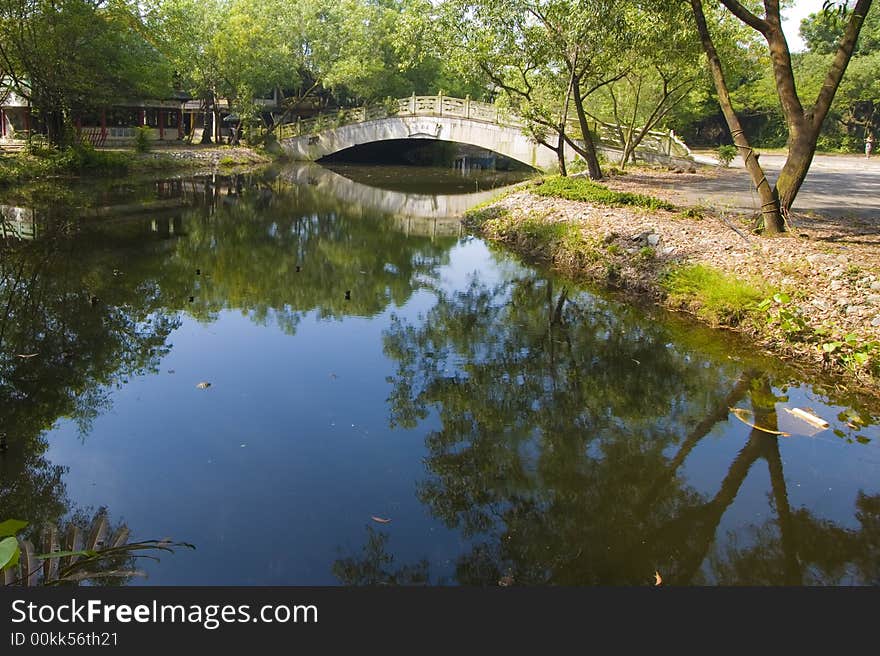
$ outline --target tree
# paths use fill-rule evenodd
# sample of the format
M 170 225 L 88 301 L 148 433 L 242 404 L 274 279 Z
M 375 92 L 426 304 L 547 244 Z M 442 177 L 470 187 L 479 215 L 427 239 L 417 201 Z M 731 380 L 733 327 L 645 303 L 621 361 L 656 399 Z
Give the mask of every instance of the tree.
M 809 15 L 801 21 L 800 32 L 810 52 L 826 55 L 834 54 L 837 48 L 841 32 L 845 29 L 846 14 L 840 11 L 821 11 Z M 853 53 L 853 57 L 867 55 L 880 50 L 880 15 L 876 11 L 867 13 Z
M 54 145 L 68 144 L 72 115 L 116 103 L 121 98 L 166 97 L 171 89 L 171 75 L 163 56 L 153 45 L 136 3 L 83 0 L 2 0 L 0 4 L 0 60 L 15 92 L 29 101 L 39 119 L 45 126 L 48 138 Z
M 449 0 L 443 4 L 442 25 L 447 37 L 448 55 L 465 77 L 483 77 L 501 94 L 505 104 L 527 121 L 526 133 L 536 141 L 556 152 L 560 170 L 565 173 L 565 148 L 571 148 L 585 159 L 591 179 L 599 179 L 603 175 L 584 106 L 587 98 L 606 85 L 622 77 L 626 66 L 622 53 L 631 47 L 626 30 L 625 14 L 618 3 L 602 0 L 506 0 L 502 3 L 483 0 Z
M 604 102 L 594 102 L 595 109 L 588 113 L 591 117 L 614 125 L 622 148 L 619 164 L 624 167 L 634 156 L 635 151 L 649 132 L 665 122 L 670 113 L 688 99 L 700 81 L 699 49 L 700 45 L 689 15 L 680 3 L 632 3 L 627 14 L 627 31 L 631 33 L 630 39 L 636 42 L 654 44 L 651 48 L 632 48 L 626 54 L 625 75 L 602 88 L 599 95 Z
M 850 571 L 857 584 L 876 579 L 878 497 L 856 496 L 853 513 L 863 528 L 858 533 L 790 507 L 778 436 L 744 426 L 730 417 L 730 408 L 750 404 L 756 424 L 773 430 L 786 374 L 762 373 L 767 363 L 748 357 L 736 365 L 683 327 L 650 321 L 599 297 L 570 294 L 566 288 L 527 272 L 496 284 L 475 280 L 467 289 L 439 294 L 437 304 L 418 321 L 395 320 L 383 335 L 386 354 L 398 362 L 390 402 L 392 424 L 413 427 L 429 416 L 425 438 L 427 478 L 418 485 L 418 496 L 435 517 L 457 530 L 472 548 L 457 559 L 456 578 L 462 584 L 496 586 L 502 577 L 521 585 L 645 585 L 658 568 L 667 583 L 690 585 L 706 583 L 713 572 L 726 584 L 747 584 L 768 577 L 774 584 L 830 581 L 841 571 Z M 725 514 L 743 490 L 755 485 L 755 465 L 768 467 L 767 500 L 774 518 L 757 527 L 762 549 L 753 548 L 750 526 L 719 532 Z M 736 455 L 700 472 L 718 471 L 717 481 L 698 483 L 688 473 L 721 430 L 731 431 L 744 444 Z M 839 546 L 823 555 L 820 544 Z
M 768 44 L 776 88 L 788 130 L 788 157 L 774 185 L 768 181 L 733 106 L 721 59 L 708 26 L 703 0 L 690 0 L 692 11 L 714 81 L 722 111 L 735 144 L 739 148 L 760 198 L 763 227 L 768 234 L 783 232 L 786 227 L 786 217 L 809 170 L 822 127 L 847 67 L 872 0 L 857 0 L 853 9 L 845 9 L 848 18 L 820 90 L 813 104 L 805 106 L 797 89 L 791 55 L 782 27 L 779 0 L 764 0 L 764 16 L 759 16 L 737 0 L 721 0 L 722 5 L 737 19 L 760 34 Z M 826 10 L 834 3 L 826 2 Z

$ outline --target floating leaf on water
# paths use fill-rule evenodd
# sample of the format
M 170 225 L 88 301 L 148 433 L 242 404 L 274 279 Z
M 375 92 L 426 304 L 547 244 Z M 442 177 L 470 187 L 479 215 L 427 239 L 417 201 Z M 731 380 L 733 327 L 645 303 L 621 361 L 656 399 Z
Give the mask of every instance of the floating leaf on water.
M 24 359 L 29 359 L 37 356 L 39 354 L 37 353 L 33 353 L 29 354 L 16 354 L 16 357 Z
M 210 382 L 200 382 L 195 386 L 199 389 L 206 389 L 212 386 Z
M 662 584 L 662 578 L 658 571 L 655 571 L 654 578 L 655 576 L 655 581 L 654 586 L 658 586 Z
M 791 434 L 783 431 L 774 430 L 756 425 L 749 420 L 754 415 L 751 411 L 741 408 L 730 408 L 730 411 L 735 417 L 748 426 L 752 428 L 767 433 L 787 437 L 791 436 Z
M 371 516 L 372 520 L 378 523 L 386 524 L 391 522 L 393 520 L 375 516 Z
M 857 435 L 856 437 L 856 441 L 861 444 L 867 444 L 871 442 L 871 439 L 867 437 L 861 435 Z

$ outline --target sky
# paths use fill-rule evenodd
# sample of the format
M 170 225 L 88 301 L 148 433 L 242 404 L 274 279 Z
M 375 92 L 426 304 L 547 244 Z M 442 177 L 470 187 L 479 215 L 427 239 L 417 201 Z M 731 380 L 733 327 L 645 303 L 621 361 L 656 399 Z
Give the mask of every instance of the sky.
M 803 41 L 799 35 L 799 28 L 801 20 L 810 14 L 821 10 L 823 4 L 823 0 L 796 0 L 790 8 L 783 11 L 783 28 L 791 50 L 796 52 L 804 50 L 805 46 Z

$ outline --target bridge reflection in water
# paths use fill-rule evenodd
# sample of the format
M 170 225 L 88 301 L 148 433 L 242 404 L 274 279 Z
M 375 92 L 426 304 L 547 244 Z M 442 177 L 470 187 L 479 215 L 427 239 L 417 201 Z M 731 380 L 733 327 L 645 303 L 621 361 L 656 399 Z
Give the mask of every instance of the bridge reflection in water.
M 343 203 L 352 205 L 356 212 L 367 211 L 392 216 L 399 229 L 409 234 L 453 236 L 461 234 L 461 218 L 468 209 L 490 200 L 499 194 L 498 187 L 458 193 L 433 193 L 415 192 L 376 186 L 362 182 L 317 164 L 305 163 L 286 167 L 281 174 L 284 179 L 299 185 L 309 185 L 334 196 Z M 507 184 L 521 180 L 528 176 L 512 174 L 503 176 L 495 175 L 489 176 L 483 175 L 476 178 L 477 184 L 482 180 L 492 184 Z M 338 167 L 340 171 L 353 175 L 364 174 L 368 167 Z M 440 170 L 428 170 L 427 174 L 440 174 Z M 442 191 L 442 182 L 438 181 L 437 187 Z
M 531 172 L 458 171 L 426 167 L 336 166 L 335 171 L 313 162 L 290 164 L 280 169 L 248 174 L 208 175 L 189 178 L 159 180 L 149 184 L 155 190 L 132 203 L 130 198 L 117 199 L 113 193 L 104 194 L 98 203 L 86 188 L 79 203 L 74 195 L 53 206 L 0 206 L 0 237 L 9 240 L 35 239 L 41 235 L 73 232 L 101 225 L 136 223 L 138 219 L 149 219 L 149 230 L 162 239 L 185 234 L 183 215 L 192 208 L 235 204 L 245 189 L 257 183 L 266 197 L 282 192 L 284 187 L 306 187 L 338 202 L 349 216 L 383 216 L 398 230 L 407 234 L 435 237 L 462 235 L 461 217 L 468 209 L 495 197 L 502 187 L 527 179 Z

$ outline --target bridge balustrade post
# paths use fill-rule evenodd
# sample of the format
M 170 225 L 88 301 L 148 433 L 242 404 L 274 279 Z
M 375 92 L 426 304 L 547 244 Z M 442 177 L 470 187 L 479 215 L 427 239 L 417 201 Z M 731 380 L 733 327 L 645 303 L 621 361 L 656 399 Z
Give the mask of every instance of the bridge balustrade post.
M 302 121 L 301 116 L 297 115 L 296 130 L 296 136 L 301 136 L 302 134 Z
M 438 115 L 442 116 L 442 110 L 443 96 L 442 92 L 440 92 L 437 97 L 437 111 Z
M 465 102 L 465 117 L 470 120 L 471 110 L 471 99 L 469 93 L 466 97 Z
M 414 116 L 416 113 L 416 95 L 414 91 L 413 93 L 410 100 L 410 114 Z

